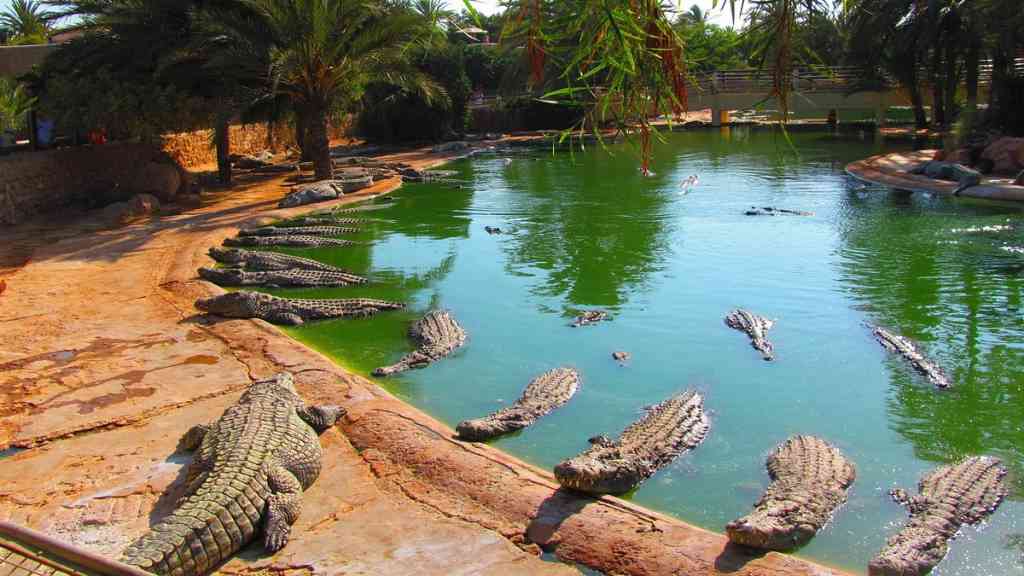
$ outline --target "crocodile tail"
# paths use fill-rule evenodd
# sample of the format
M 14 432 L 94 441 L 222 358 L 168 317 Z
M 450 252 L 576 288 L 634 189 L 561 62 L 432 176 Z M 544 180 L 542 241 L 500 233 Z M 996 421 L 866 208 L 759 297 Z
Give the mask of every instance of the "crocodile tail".
M 197 576 L 208 573 L 246 545 L 258 531 L 268 492 L 268 487 L 259 487 L 257 482 L 251 481 L 245 490 L 238 490 L 239 480 L 232 481 L 208 479 L 175 510 L 127 548 L 122 555 L 122 562 L 161 576 Z

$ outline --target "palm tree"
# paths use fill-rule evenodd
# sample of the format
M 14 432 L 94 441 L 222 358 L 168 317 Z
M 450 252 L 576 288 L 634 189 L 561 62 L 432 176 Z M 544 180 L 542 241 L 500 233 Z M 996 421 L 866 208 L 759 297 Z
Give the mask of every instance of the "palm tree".
M 702 25 L 708 23 L 709 13 L 706 11 L 702 10 L 699 5 L 694 4 L 687 11 L 682 14 L 680 18 L 686 21 L 687 23 L 695 25 Z
M 389 10 L 373 0 L 238 0 L 252 11 L 253 20 L 230 19 L 220 23 L 239 42 L 265 47 L 269 64 L 269 84 L 273 92 L 287 97 L 306 120 L 307 138 L 318 179 L 329 179 L 332 175 L 327 128 L 328 118 L 337 112 L 352 110 L 369 83 L 382 82 L 420 93 L 429 100 L 444 98 L 443 91 L 410 63 L 406 55 L 407 47 L 425 32 L 423 18 L 406 9 Z
M 16 44 L 39 44 L 47 42 L 50 25 L 56 16 L 50 12 L 44 10 L 42 2 L 35 0 L 12 0 L 9 8 L 0 13 L 0 28 L 6 29 L 7 33 L 10 37 L 9 42 Z

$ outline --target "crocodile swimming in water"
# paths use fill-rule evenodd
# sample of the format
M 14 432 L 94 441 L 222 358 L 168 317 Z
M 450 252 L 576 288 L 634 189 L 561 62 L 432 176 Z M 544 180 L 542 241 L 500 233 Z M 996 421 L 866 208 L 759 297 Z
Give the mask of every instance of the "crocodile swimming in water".
M 960 164 L 940 161 L 927 161 L 909 170 L 909 174 L 923 175 L 929 178 L 957 182 L 958 186 L 953 192 L 953 196 L 959 196 L 962 191 L 970 187 L 980 185 L 982 178 L 981 173 Z
M 563 487 L 594 494 L 622 494 L 634 488 L 682 453 L 698 446 L 707 435 L 710 425 L 704 410 L 702 396 L 693 390 L 676 395 L 652 407 L 643 418 L 627 427 L 618 440 L 612 441 L 602 436 L 591 439 L 592 446 L 581 454 L 559 464 L 554 469 L 555 477 Z
M 580 381 L 579 374 L 576 370 L 569 368 L 557 368 L 541 375 L 529 383 L 518 400 L 513 405 L 497 411 L 483 418 L 461 421 L 456 429 L 462 439 L 472 441 L 482 441 L 529 426 L 540 418 L 568 402 L 578 390 Z
M 324 225 L 318 226 L 297 226 L 289 227 L 267 226 L 257 228 L 243 229 L 239 231 L 238 236 L 242 237 L 255 236 L 263 237 L 274 236 L 292 236 L 296 235 L 305 236 L 324 236 L 331 237 L 357 233 L 361 231 L 358 228 Z
M 258 318 L 275 324 L 300 325 L 307 321 L 335 318 L 369 316 L 385 310 L 403 309 L 405 304 L 373 299 L 303 299 L 281 298 L 258 292 L 239 291 L 208 298 L 201 299 L 196 302 L 196 308 L 209 313 L 230 318 Z
M 253 383 L 237 402 L 212 424 L 195 426 L 182 438 L 181 447 L 196 451 L 188 468 L 185 493 L 174 510 L 124 551 L 122 561 L 161 576 L 196 576 L 207 574 L 244 547 L 259 534 L 267 551 L 276 552 L 288 544 L 291 528 L 301 512 L 302 493 L 312 485 L 321 471 L 322 449 L 317 435 L 334 425 L 345 412 L 341 407 L 306 406 L 295 390 L 291 374 L 281 373 L 272 378 Z
M 416 350 L 405 355 L 396 363 L 390 366 L 377 368 L 373 372 L 373 376 L 387 376 L 415 368 L 422 368 L 449 355 L 464 344 L 467 336 L 464 330 L 447 310 L 432 310 L 412 325 L 409 332 L 410 337 L 420 345 Z
M 874 576 L 914 576 L 926 574 L 946 556 L 949 542 L 964 524 L 977 524 L 993 513 L 1008 493 L 1003 479 L 1007 471 L 998 458 L 983 456 L 969 458 L 955 465 L 943 466 L 924 476 L 919 483 L 919 495 L 910 497 L 901 489 L 891 490 L 894 500 L 906 507 L 911 516 L 900 532 L 889 538 L 884 548 L 869 564 L 869 575 Z
M 727 535 L 732 542 L 756 548 L 772 550 L 789 550 L 807 543 L 830 519 L 835 509 L 846 501 L 848 490 L 856 478 L 855 467 L 838 449 L 818 437 L 797 435 L 780 444 L 766 461 L 772 483 L 754 507 L 753 512 L 726 525 Z
M 773 321 L 741 309 L 735 309 L 726 316 L 725 323 L 731 328 L 744 332 L 750 337 L 752 346 L 761 353 L 764 360 L 770 361 L 774 359 L 774 349 L 772 344 L 767 338 L 767 332 L 775 325 Z
M 607 312 L 602 310 L 593 310 L 589 311 L 585 311 L 578 315 L 571 324 L 572 327 L 580 327 L 595 324 L 598 322 L 610 320 L 610 318 Z
M 308 235 L 287 235 L 283 236 L 242 236 L 234 238 L 228 238 L 224 239 L 224 245 L 230 247 L 270 247 L 274 246 L 291 247 L 306 247 L 310 248 L 327 247 L 342 247 L 355 246 L 356 242 L 334 238 Z
M 905 359 L 913 368 L 921 374 L 931 383 L 941 389 L 948 389 L 952 387 L 952 383 L 941 367 L 926 358 L 917 345 L 910 339 L 893 333 L 883 328 L 877 326 L 873 328 L 873 333 L 877 341 L 890 352 L 898 355 Z
M 267 271 L 246 271 L 240 268 L 204 268 L 198 270 L 199 276 L 203 279 L 222 286 L 314 287 L 336 287 L 363 284 L 367 282 L 365 278 L 343 272 L 298 269 Z
M 307 270 L 312 270 L 344 273 L 349 274 L 346 270 L 308 258 L 274 252 L 243 250 L 244 249 L 211 247 L 208 254 L 219 263 L 252 271 Z

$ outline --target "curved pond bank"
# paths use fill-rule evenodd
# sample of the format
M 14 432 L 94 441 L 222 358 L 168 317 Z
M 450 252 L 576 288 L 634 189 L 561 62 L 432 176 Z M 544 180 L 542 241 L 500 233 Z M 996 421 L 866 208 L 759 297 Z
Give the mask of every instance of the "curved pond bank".
M 561 492 L 549 474 L 490 447 L 453 441 L 451 429 L 260 321 L 212 321 L 197 315 L 192 302 L 218 290 L 194 277 L 196 268 L 210 264 L 206 251 L 243 226 L 309 211 L 271 209 L 283 193 L 280 179 L 239 185 L 233 192 L 217 195 L 206 207 L 115 230 L 95 230 L 87 220 L 66 224 L 43 222 L 3 231 L 0 238 L 2 252 L 32 242 L 31 260 L 2 277 L 8 286 L 0 297 L 0 326 L 5 336 L 0 348 L 0 448 L 27 448 L 0 459 L 0 516 L 112 557 L 174 504 L 189 457 L 174 451 L 178 439 L 190 426 L 216 418 L 250 381 L 284 369 L 295 373 L 298 388 L 308 402 L 343 404 L 350 412 L 340 427 L 323 435 L 325 471 L 304 497 L 303 512 L 287 548 L 269 558 L 254 548 L 220 568 L 223 573 L 283 572 L 399 574 L 557 574 L 573 572 L 568 566 L 539 561 L 541 550 L 615 574 L 840 574 L 833 570 L 783 554 L 753 555 L 726 545 L 724 537 L 615 498 L 588 499 Z M 397 159 L 426 166 L 447 158 L 413 152 Z M 368 193 L 385 193 L 395 185 L 386 183 Z
M 911 174 L 907 171 L 933 158 L 935 150 L 921 150 L 913 152 L 903 152 L 878 155 L 850 163 L 846 169 L 849 174 L 865 182 L 901 190 L 949 195 L 958 187 L 956 183 L 932 179 L 921 175 Z M 1013 185 L 1008 178 L 996 179 L 986 178 L 981 185 L 970 187 L 961 192 L 961 197 L 994 200 L 1024 202 L 1024 186 Z

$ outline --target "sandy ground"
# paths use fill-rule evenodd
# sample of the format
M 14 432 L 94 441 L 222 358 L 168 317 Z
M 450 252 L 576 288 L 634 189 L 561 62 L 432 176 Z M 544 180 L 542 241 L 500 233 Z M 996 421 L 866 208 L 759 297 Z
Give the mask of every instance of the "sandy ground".
M 343 404 L 350 415 L 323 436 L 324 472 L 304 497 L 304 509 L 286 549 L 270 557 L 253 545 L 221 568 L 222 573 L 291 572 L 326 574 L 571 574 L 575 568 L 539 559 L 542 551 L 613 574 L 840 574 L 833 570 L 780 554 L 756 554 L 727 545 L 725 538 L 614 498 L 591 499 L 559 490 L 551 475 L 482 444 L 459 442 L 448 427 L 394 398 L 364 378 L 350 374 L 262 321 L 221 320 L 198 315 L 192 302 L 220 290 L 195 278 L 195 268 L 211 263 L 205 252 L 241 227 L 314 209 L 274 209 L 286 189 L 281 178 L 237 184 L 232 190 L 211 195 L 201 207 L 106 231 L 86 217 L 51 218 L 0 231 L 0 335 L 0 515 L 1 517 L 112 557 L 168 511 L 179 494 L 188 454 L 176 452 L 177 439 L 192 425 L 215 419 L 251 381 L 284 370 L 294 372 L 299 390 L 310 403 Z M 424 150 L 394 155 L 394 159 L 428 167 L 446 159 Z M 356 196 L 363 197 L 390 192 L 399 182 L 388 180 Z M 359 200 L 351 197 L 314 208 Z
M 860 180 L 901 190 L 949 195 L 958 187 L 957 183 L 931 179 L 923 175 L 909 174 L 908 170 L 932 158 L 937 150 L 922 150 L 913 152 L 897 153 L 876 156 L 852 163 L 847 166 L 847 172 Z M 960 196 L 965 197 L 995 200 L 1024 201 L 1024 186 L 1013 185 L 1011 178 L 999 178 L 985 177 L 980 185 L 968 188 L 961 192 Z

